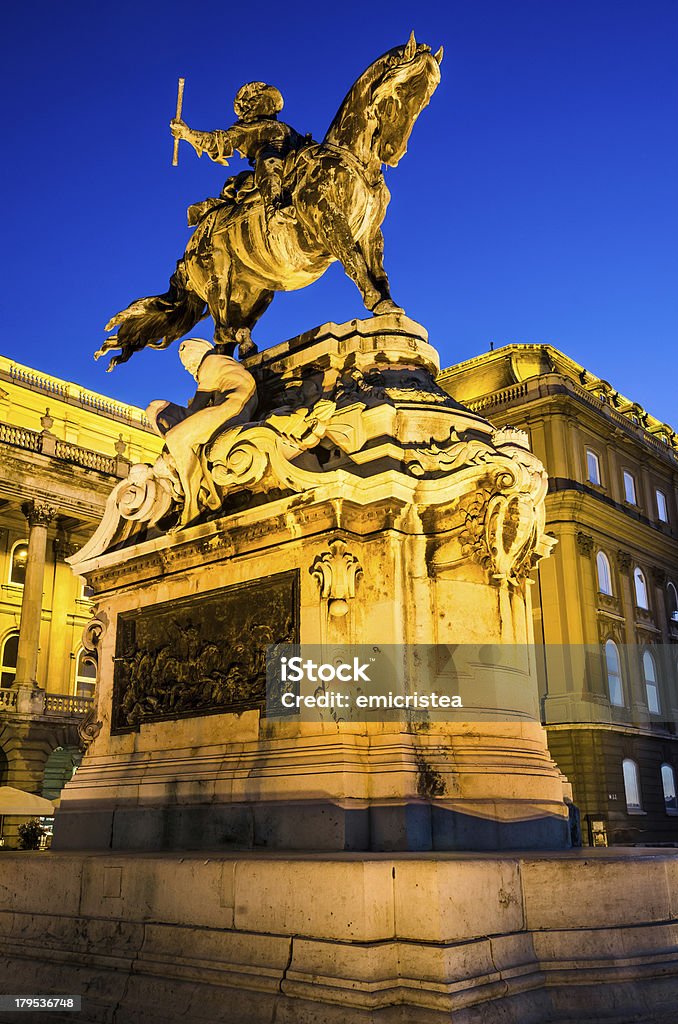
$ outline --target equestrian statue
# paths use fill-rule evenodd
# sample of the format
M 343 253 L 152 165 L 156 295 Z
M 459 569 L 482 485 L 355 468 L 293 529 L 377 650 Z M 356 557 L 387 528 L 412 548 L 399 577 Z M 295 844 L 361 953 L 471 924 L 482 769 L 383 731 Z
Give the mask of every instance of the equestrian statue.
M 382 223 L 390 197 L 381 166 L 396 166 L 405 153 L 413 125 L 439 83 L 442 48 L 434 55 L 428 46 L 416 42 L 413 32 L 408 42 L 383 54 L 360 76 L 346 96 L 321 144 L 277 119 L 284 102 L 278 89 L 261 82 L 247 83 L 236 95 L 234 107 L 238 120 L 229 128 L 212 132 L 194 131 L 179 116 L 170 123 L 175 140 L 187 140 L 200 156 L 204 151 L 217 163 L 225 164 L 235 151 L 248 159 L 253 169 L 228 178 L 220 195 L 189 208 L 189 224 L 196 227 L 165 294 L 136 300 L 110 320 L 105 330 L 118 330 L 107 338 L 95 357 L 120 350 L 109 362 L 109 370 L 146 346 L 163 349 L 189 332 L 202 319 L 210 314 L 214 322 L 214 351 L 231 357 L 238 345 L 241 358 L 256 351 L 250 332 L 278 291 L 296 290 L 315 282 L 337 259 L 358 288 L 367 309 L 375 315 L 402 311 L 392 299 L 383 260 Z

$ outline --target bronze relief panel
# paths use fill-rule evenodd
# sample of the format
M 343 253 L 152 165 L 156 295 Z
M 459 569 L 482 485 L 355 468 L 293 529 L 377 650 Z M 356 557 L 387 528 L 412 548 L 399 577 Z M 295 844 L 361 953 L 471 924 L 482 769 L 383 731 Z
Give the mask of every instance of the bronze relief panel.
M 272 645 L 299 643 L 299 572 L 295 570 L 266 578 L 140 609 L 119 615 L 117 625 L 111 734 L 117 734 L 137 730 L 141 723 L 218 713 L 237 712 L 264 706 L 266 698 L 266 649 Z

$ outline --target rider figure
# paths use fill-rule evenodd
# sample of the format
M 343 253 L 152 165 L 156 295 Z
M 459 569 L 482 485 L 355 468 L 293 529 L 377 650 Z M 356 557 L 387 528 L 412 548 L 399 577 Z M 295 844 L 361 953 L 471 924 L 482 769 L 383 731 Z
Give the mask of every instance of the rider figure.
M 284 216 L 284 206 L 282 184 L 284 160 L 288 153 L 301 147 L 306 140 L 289 125 L 276 118 L 283 105 L 282 95 L 276 88 L 261 82 L 251 82 L 242 86 L 234 99 L 234 109 L 238 119 L 229 129 L 206 132 L 192 130 L 181 120 L 174 119 L 170 124 L 174 137 L 187 140 L 201 157 L 204 151 L 215 162 L 226 165 L 235 151 L 247 159 L 254 170 L 254 180 L 262 195 L 267 225 L 277 212 Z

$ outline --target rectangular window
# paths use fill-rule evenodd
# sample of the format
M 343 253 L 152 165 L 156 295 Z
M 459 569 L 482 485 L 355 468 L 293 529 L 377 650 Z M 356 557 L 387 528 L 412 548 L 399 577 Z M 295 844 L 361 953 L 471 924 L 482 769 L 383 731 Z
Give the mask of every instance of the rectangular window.
M 667 502 L 665 494 L 661 491 L 657 489 L 655 492 L 658 520 L 664 523 L 668 523 L 668 517 Z
M 590 449 L 586 449 L 587 471 L 587 477 L 589 482 L 599 485 L 601 484 L 600 466 L 600 462 L 597 454 Z
M 632 474 L 625 470 L 623 473 L 624 493 L 626 502 L 636 505 L 636 493 L 635 480 Z

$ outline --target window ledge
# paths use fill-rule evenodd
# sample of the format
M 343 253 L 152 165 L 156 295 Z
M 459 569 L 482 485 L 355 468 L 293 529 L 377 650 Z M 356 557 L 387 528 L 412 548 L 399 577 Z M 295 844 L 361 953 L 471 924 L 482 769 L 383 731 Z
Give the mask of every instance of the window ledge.
M 639 808 L 627 808 L 627 814 L 633 816 L 646 816 L 647 812 Z
M 665 813 L 669 816 L 674 816 L 672 817 L 678 816 L 678 809 L 670 809 L 666 808 Z

